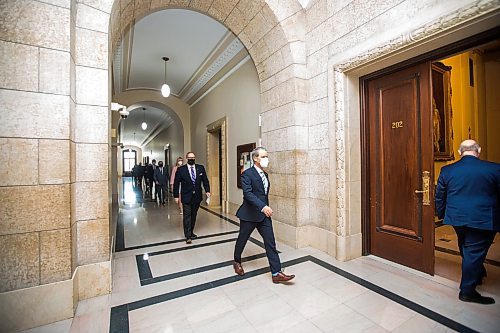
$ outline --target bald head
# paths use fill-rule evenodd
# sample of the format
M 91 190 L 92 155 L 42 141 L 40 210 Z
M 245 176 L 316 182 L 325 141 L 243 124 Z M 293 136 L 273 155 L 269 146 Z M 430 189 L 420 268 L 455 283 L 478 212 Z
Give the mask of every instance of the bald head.
M 470 155 L 477 157 L 478 157 L 481 151 L 481 148 L 477 142 L 473 140 L 464 140 L 460 145 L 459 149 L 459 153 L 461 156 Z

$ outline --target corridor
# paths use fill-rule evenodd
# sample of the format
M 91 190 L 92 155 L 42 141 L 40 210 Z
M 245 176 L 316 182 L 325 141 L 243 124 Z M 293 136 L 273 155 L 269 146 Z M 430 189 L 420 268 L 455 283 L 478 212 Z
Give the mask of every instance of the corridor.
M 312 248 L 294 249 L 279 243 L 278 248 L 287 272 L 296 274 L 297 278 L 289 285 L 273 285 L 259 234 L 255 233 L 245 249 L 243 263 L 246 273 L 243 277 L 236 276 L 231 265 L 234 246 L 238 231 L 237 218 L 200 208 L 196 230 L 199 237 L 190 245 L 186 245 L 182 236 L 182 217 L 171 197 L 165 208 L 143 198 L 141 192 L 134 188 L 130 178 L 124 177 L 116 233 L 115 253 L 113 261 L 113 286 L 111 294 L 79 302 L 75 318 L 26 331 L 33 332 L 280 332 L 497 332 L 500 319 L 500 304 L 485 306 L 460 302 L 457 297 L 458 283 L 444 278 L 434 277 L 370 256 L 342 262 Z M 493 275 L 479 290 L 486 295 L 500 296 L 493 283 L 497 276 Z

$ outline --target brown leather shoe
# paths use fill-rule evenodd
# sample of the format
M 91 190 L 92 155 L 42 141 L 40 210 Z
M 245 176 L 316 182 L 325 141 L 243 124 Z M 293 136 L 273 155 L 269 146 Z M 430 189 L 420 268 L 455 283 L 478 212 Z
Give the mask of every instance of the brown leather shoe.
M 242 276 L 244 275 L 244 271 L 242 267 L 241 263 L 235 262 L 233 262 L 233 267 L 236 274 Z
M 191 239 L 187 239 L 186 242 L 186 244 L 191 244 L 192 242 L 192 240 Z
M 283 283 L 285 283 L 291 280 L 296 276 L 294 275 L 287 275 L 282 272 L 279 272 L 276 276 L 272 276 L 272 282 L 276 284 Z

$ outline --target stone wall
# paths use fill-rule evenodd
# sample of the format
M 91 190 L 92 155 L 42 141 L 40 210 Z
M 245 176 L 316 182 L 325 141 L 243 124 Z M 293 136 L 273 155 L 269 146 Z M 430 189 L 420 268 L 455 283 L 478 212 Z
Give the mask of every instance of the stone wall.
M 11 0 L 0 2 L 0 161 L 2 167 L 0 181 L 0 331 L 23 329 L 71 317 L 76 301 L 110 292 L 110 261 L 108 179 L 109 138 L 108 83 L 108 28 L 109 15 L 102 10 L 69 0 L 49 1 Z M 38 311 L 29 308 L 33 301 L 37 305 Z
M 71 278 L 70 185 L 70 20 L 69 3 L 63 7 L 32 1 L 14 1 L 0 2 L 0 161 L 2 168 L 0 177 L 0 292 L 4 292 L 63 280 Z

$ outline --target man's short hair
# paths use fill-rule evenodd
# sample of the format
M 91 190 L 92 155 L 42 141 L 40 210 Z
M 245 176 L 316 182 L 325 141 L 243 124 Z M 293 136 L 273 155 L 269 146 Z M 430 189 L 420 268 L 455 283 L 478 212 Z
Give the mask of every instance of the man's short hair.
M 256 158 L 259 157 L 260 151 L 267 151 L 267 149 L 263 147 L 258 147 L 254 149 L 251 153 L 252 162 L 253 160 L 254 162 Z
M 186 153 L 186 159 L 188 155 L 191 154 L 196 155 L 194 152 L 190 151 Z
M 466 151 L 471 151 L 475 152 L 479 154 L 481 149 L 481 148 L 477 142 L 475 142 L 471 144 L 469 144 L 465 141 L 461 143 L 459 149 L 460 153 L 462 154 Z
M 152 163 L 155 163 L 156 161 L 156 159 L 152 159 Z

